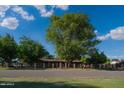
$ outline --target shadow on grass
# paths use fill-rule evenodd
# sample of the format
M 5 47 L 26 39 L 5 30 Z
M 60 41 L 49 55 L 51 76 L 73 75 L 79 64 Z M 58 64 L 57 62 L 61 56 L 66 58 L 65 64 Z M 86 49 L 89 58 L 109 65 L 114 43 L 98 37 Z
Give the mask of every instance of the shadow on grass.
M 0 85 L 0 88 L 99 88 L 96 86 L 85 84 L 81 83 L 83 84 L 72 83 L 60 82 L 54 82 L 50 83 L 46 82 L 29 82 L 25 81 L 13 82 L 7 81 L 9 82 L 1 81 L 0 80 L 0 84 L 4 84 L 2 85 Z

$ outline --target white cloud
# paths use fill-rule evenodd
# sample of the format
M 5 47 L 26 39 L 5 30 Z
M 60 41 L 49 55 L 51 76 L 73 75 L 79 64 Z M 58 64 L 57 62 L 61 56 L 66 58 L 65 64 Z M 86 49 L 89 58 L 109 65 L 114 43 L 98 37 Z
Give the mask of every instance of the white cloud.
M 0 24 L 0 26 L 5 27 L 11 30 L 15 30 L 18 26 L 19 24 L 18 20 L 14 17 L 8 17 L 4 19 L 3 20 Z
M 41 17 L 49 17 L 53 15 L 55 10 L 53 9 L 58 8 L 60 8 L 58 9 L 64 10 L 64 11 L 69 9 L 69 6 L 65 5 L 53 5 L 49 6 L 50 8 L 48 11 L 47 6 L 43 5 L 36 5 L 34 6 L 38 11 L 39 9 L 39 11 L 41 15 Z
M 107 34 L 103 36 L 98 36 L 98 39 L 103 40 L 107 40 L 109 38 L 116 40 L 124 40 L 124 26 L 123 26 L 121 27 L 120 27 L 113 29 Z
M 106 40 L 110 38 L 110 34 L 105 34 L 107 35 L 99 36 L 96 38 L 100 40 L 102 40 L 100 41 Z
M 108 58 L 115 59 L 124 59 L 124 55 L 120 55 L 114 56 L 115 55 L 111 56 L 107 56 Z
M 111 38 L 117 40 L 124 40 L 124 25 L 123 27 L 119 27 L 110 31 Z
M 8 5 L 0 5 L 0 17 L 3 17 L 1 18 L 5 17 L 6 11 L 11 7 Z
M 94 33 L 97 34 L 98 32 L 98 30 L 94 30 Z
M 12 10 L 17 13 L 21 15 L 23 19 L 24 18 L 26 20 L 34 20 L 34 16 L 33 15 L 29 15 L 29 13 L 24 10 L 23 9 L 22 7 L 18 6 L 13 6 Z
M 69 8 L 69 6 L 67 5 L 56 5 L 56 8 L 59 8 L 63 10 L 68 10 Z
M 24 7 L 18 6 L 13 5 L 15 6 L 3 5 L 1 5 L 0 8 L 0 16 L 2 19 L 1 23 L 0 21 L 0 26 L 5 27 L 9 29 L 13 30 L 17 28 L 19 24 L 19 21 L 14 17 L 7 17 L 6 14 L 7 10 L 11 9 L 10 10 L 10 12 L 15 12 L 13 13 L 21 15 L 22 18 L 28 21 L 30 20 L 34 20 L 35 19 L 33 15 L 31 15 L 26 11 L 22 8 Z M 60 9 L 64 11 L 68 10 L 69 8 L 69 6 L 65 5 L 50 5 L 48 6 L 42 5 L 38 6 L 33 6 L 38 10 L 39 10 L 40 13 L 42 17 L 49 17 L 53 15 L 55 11 L 56 8 Z
M 0 5 L 0 18 L 1 16 L 0 26 L 5 27 L 11 30 L 15 30 L 19 25 L 19 21 L 14 17 L 11 17 L 11 14 L 8 18 L 6 14 L 6 13 L 9 9 L 10 11 L 10 12 L 21 15 L 22 18 L 28 21 L 33 20 L 35 19 L 33 15 L 28 15 L 30 14 L 21 7 L 22 6 L 18 6 L 12 5 L 14 6 L 4 5 Z
M 52 16 L 54 12 L 53 7 L 52 6 L 50 10 L 47 10 L 45 5 L 35 5 L 37 6 L 33 6 L 38 10 L 39 10 L 40 13 L 42 17 L 48 17 Z

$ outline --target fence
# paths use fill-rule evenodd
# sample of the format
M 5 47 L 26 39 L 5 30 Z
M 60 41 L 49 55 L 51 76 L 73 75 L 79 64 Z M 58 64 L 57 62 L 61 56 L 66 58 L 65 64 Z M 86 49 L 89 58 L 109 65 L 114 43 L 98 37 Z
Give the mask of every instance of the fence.
M 48 60 L 50 61 L 46 60 L 48 61 L 42 60 L 41 62 L 35 63 L 31 66 L 27 64 L 26 65 L 24 64 L 20 64 L 16 65 L 16 68 L 32 68 L 37 69 L 42 68 L 40 69 L 55 68 L 65 69 L 68 68 L 74 68 L 89 69 L 98 69 L 113 70 L 124 70 L 124 64 L 123 63 L 113 64 L 84 64 L 83 62 L 75 61 L 71 62 L 67 62 L 60 60 L 61 61 L 53 60 Z
M 99 69 L 112 70 L 124 70 L 124 64 L 122 63 L 119 63 L 115 64 L 100 64 L 96 67 Z

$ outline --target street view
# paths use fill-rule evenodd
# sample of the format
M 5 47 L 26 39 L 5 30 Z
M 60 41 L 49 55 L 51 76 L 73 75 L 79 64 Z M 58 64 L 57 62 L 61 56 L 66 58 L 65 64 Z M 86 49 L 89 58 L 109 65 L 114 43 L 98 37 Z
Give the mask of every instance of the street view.
M 1 5 L 0 8 L 0 88 L 124 88 L 124 20 L 124 6 L 104 5 L 105 6 L 99 5 Z

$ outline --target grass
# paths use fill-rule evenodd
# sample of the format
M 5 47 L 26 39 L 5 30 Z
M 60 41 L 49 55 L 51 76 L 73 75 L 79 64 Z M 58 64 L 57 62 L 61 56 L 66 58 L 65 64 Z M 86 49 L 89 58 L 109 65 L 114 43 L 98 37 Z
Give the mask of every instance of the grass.
M 0 67 L 0 70 L 16 70 L 13 68 L 9 68 L 5 67 L 7 68 L 3 67 Z
M 89 78 L 27 78 L 21 77 L 19 78 L 0 78 L 0 87 L 7 88 L 11 87 L 14 88 L 124 88 L 124 78 L 98 78 L 100 79 L 96 78 L 91 78 L 93 79 Z

